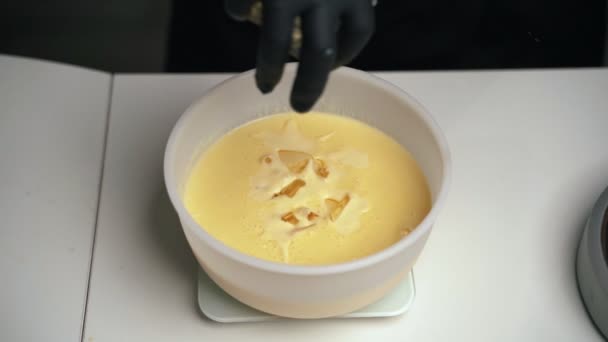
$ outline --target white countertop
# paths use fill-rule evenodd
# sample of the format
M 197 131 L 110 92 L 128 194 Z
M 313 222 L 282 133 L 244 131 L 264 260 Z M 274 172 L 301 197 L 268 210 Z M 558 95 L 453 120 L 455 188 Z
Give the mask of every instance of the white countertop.
M 76 341 L 80 339 L 87 291 L 100 180 L 111 76 L 104 73 L 57 64 L 0 55 L 0 341 Z
M 108 138 L 83 341 L 288 341 L 444 341 L 602 341 L 588 317 L 578 295 L 574 271 L 575 252 L 584 221 L 599 193 L 608 185 L 608 69 L 560 71 L 389 73 L 380 75 L 404 89 L 429 108 L 448 137 L 454 160 L 453 186 L 447 204 L 414 270 L 418 294 L 410 312 L 400 317 L 387 319 L 296 321 L 225 325 L 207 320 L 196 307 L 196 266 L 164 191 L 162 179 L 163 147 L 174 122 L 189 104 L 226 75 L 115 75 L 113 81 Z M 11 221 L 9 216 L 47 208 L 41 201 L 25 206 L 11 202 L 19 191 L 24 192 L 27 184 L 11 181 L 8 193 L 0 191 L 0 214 L 9 215 L 8 228 L 0 228 L 0 236 L 15 239 L 14 245 L 28 246 L 28 240 L 18 234 L 32 234 L 39 245 L 45 241 L 37 224 L 47 218 L 30 214 L 25 224 Z M 2 263 L 9 256 L 0 240 L 0 271 L 14 277 L 6 295 L 14 302 L 13 312 L 27 311 L 32 298 L 26 294 L 36 289 L 28 277 L 37 264 L 32 262 L 23 268 Z M 70 152 L 46 147 L 57 156 L 44 161 L 50 166 L 72 170 Z M 64 216 L 76 219 L 83 215 L 85 203 L 71 203 L 71 207 L 59 208 Z M 90 110 L 83 114 L 104 132 L 105 112 Z M 68 117 L 47 127 L 69 140 Z M 39 271 L 52 272 L 54 250 L 61 255 L 61 246 L 44 246 L 49 266 Z M 23 327 L 19 317 L 3 313 L 0 326 Z M 100 169 L 82 167 L 70 180 L 97 176 Z M 60 315 L 50 303 L 37 308 L 39 316 Z M 17 87 L 19 80 L 0 77 L 0 87 Z M 59 273 L 54 280 L 77 281 L 78 274 Z M 19 94 L 29 94 L 45 83 L 33 83 Z M 87 284 L 73 295 L 81 304 Z M 39 320 L 36 329 L 51 327 L 46 321 Z M 25 149 L 32 157 L 42 154 L 41 150 Z M 0 146 L 0 158 L 12 151 Z M 69 335 L 58 335 L 62 341 L 75 340 Z M 0 75 L 7 62 L 0 58 Z M 0 127 L 0 141 L 7 132 Z M 60 228 L 46 223 L 47 230 Z M 22 226 L 28 229 L 15 234 Z

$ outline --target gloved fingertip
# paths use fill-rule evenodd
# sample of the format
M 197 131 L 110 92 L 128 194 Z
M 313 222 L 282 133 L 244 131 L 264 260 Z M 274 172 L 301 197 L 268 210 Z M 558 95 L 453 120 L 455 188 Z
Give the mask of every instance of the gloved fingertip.
M 276 84 L 260 77 L 260 76 L 261 75 L 256 72 L 255 77 L 256 84 L 258 88 L 263 94 L 267 94 L 273 91 L 276 85 Z
M 310 111 L 314 104 L 307 101 L 303 101 L 298 99 L 292 98 L 290 102 L 291 102 L 291 107 L 297 112 L 301 114 L 305 113 Z
M 258 89 L 264 94 L 267 94 L 271 92 L 274 88 L 274 86 L 272 84 L 268 83 L 259 83 L 258 81 L 257 85 Z

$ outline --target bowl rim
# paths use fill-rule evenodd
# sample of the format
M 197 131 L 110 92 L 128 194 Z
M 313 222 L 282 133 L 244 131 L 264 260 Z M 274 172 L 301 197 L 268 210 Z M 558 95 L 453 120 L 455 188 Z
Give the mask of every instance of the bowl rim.
M 601 229 L 600 235 L 601 237 L 600 239 L 602 255 L 603 256 L 605 265 L 608 267 L 608 206 L 604 211 L 603 215 L 603 219 Z
M 585 243 L 593 271 L 595 275 L 602 283 L 602 287 L 608 286 L 608 252 L 605 245 L 607 240 L 608 220 L 608 187 L 600 195 L 592 210 L 586 229 L 588 231 Z
M 239 80 L 250 79 L 256 70 L 251 70 L 235 75 L 227 79 L 213 87 L 187 108 L 177 121 L 170 134 L 165 150 L 163 170 L 165 183 L 170 200 L 180 219 L 185 220 L 187 224 L 200 228 L 194 233 L 218 253 L 235 261 L 260 270 L 275 273 L 306 276 L 313 276 L 344 273 L 372 266 L 384 260 L 392 257 L 413 244 L 430 230 L 446 200 L 451 181 L 452 161 L 446 138 L 438 125 L 427 109 L 409 94 L 391 83 L 375 75 L 362 71 L 342 66 L 331 74 L 343 77 L 367 81 L 370 86 L 379 88 L 409 105 L 429 129 L 437 145 L 443 165 L 443 172 L 437 196 L 429 212 L 410 234 L 388 247 L 373 254 L 347 262 L 325 265 L 294 265 L 266 260 L 248 255 L 228 246 L 210 234 L 194 220 L 183 204 L 178 193 L 174 169 L 171 166 L 176 153 L 175 149 L 176 143 L 190 117 L 196 114 L 195 109 L 211 94 L 221 91 L 226 84 Z M 295 63 L 291 63 L 285 66 L 285 73 L 295 72 Z

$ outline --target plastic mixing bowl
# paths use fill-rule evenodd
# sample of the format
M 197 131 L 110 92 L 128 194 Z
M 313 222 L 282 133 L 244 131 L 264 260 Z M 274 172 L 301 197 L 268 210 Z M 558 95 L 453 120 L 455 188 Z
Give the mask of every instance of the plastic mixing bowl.
M 290 110 L 287 101 L 295 72 L 295 64 L 286 66 L 282 81 L 271 94 L 263 96 L 256 88 L 252 71 L 235 76 L 217 86 L 188 108 L 174 127 L 167 145 L 164 163 L 165 180 L 170 198 L 178 214 L 186 237 L 197 260 L 210 277 L 225 291 L 240 301 L 259 310 L 281 316 L 297 318 L 321 318 L 344 314 L 361 308 L 379 299 L 392 289 L 410 271 L 423 248 L 439 212 L 445 201 L 450 175 L 451 163 L 446 141 L 438 126 L 425 109 L 409 95 L 391 84 L 368 73 L 348 68 L 341 68 L 333 72 L 321 101 L 315 106 L 314 110 L 350 116 L 380 129 L 408 149 L 419 164 L 426 177 L 432 196 L 432 209 L 415 230 L 397 243 L 377 253 L 351 262 L 321 266 L 299 266 L 270 262 L 244 254 L 224 244 L 206 232 L 204 228 L 197 224 L 186 209 L 183 200 L 184 186 L 195 161 L 208 146 L 231 129 L 262 116 Z

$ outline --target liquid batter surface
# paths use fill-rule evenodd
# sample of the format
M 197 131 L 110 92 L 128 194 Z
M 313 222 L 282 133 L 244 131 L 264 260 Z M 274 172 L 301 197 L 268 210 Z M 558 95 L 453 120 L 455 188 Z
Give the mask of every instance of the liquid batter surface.
M 227 245 L 244 253 L 267 260 L 295 264 L 315 265 L 339 263 L 360 258 L 377 252 L 393 244 L 411 232 L 427 214 L 431 206 L 430 194 L 423 174 L 411 155 L 393 139 L 376 129 L 353 119 L 322 113 L 309 113 L 305 115 L 287 113 L 274 115 L 250 122 L 227 133 L 208 148 L 194 165 L 186 185 L 184 199 L 186 207 L 195 220 L 213 236 Z

